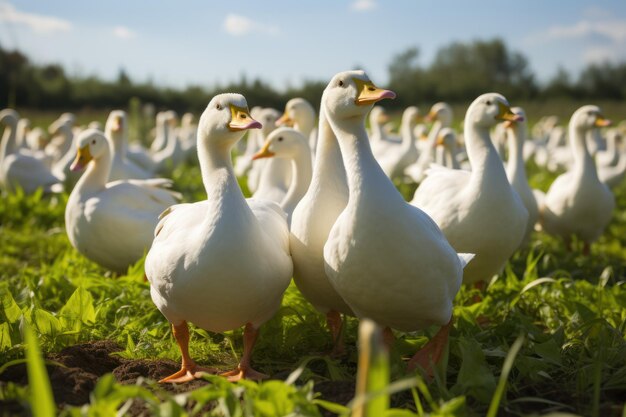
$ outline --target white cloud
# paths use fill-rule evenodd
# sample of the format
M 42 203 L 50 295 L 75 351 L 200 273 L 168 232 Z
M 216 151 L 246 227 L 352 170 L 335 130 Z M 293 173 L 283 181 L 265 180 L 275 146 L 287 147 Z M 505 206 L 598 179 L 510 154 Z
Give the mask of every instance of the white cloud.
M 113 28 L 112 32 L 115 37 L 122 39 L 130 39 L 135 37 L 136 33 L 126 27 L 122 26 L 117 26 Z
M 49 34 L 57 32 L 67 32 L 72 29 L 72 25 L 69 21 L 54 17 L 24 12 L 18 10 L 11 4 L 7 2 L 0 2 L 0 21 L 25 25 L 37 33 L 42 34 Z
M 573 25 L 565 26 L 552 26 L 542 33 L 533 35 L 538 39 L 548 40 L 567 39 L 573 39 L 589 37 L 595 35 L 600 35 L 609 39 L 615 42 L 621 42 L 626 41 L 626 21 L 622 20 L 598 20 L 594 21 L 588 20 L 583 20 Z
M 252 33 L 259 33 L 271 35 L 276 35 L 280 33 L 278 27 L 257 22 L 250 19 L 244 16 L 233 14 L 228 14 L 224 22 L 223 27 L 226 32 L 234 36 L 243 36 Z
M 370 11 L 377 8 L 377 5 L 376 0 L 356 0 L 351 4 L 350 8 L 355 11 L 362 12 Z

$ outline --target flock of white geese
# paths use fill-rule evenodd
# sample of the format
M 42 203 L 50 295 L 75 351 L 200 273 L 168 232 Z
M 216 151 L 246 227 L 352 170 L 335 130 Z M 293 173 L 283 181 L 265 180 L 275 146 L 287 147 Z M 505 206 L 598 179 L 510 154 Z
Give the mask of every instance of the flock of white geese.
M 438 102 L 423 119 L 415 106 L 404 110 L 398 135 L 389 130 L 384 109 L 374 106 L 379 100 L 395 98 L 394 92 L 376 87 L 363 71 L 346 71 L 335 75 L 324 90 L 318 114 L 312 105 L 302 98 L 290 99 L 283 113 L 269 108 L 249 108 L 241 94 L 219 94 L 210 101 L 196 127 L 189 113 L 179 126 L 175 112 L 162 112 L 157 115 L 156 136 L 149 149 L 128 142 L 128 125 L 125 111 L 112 111 L 103 129 L 96 123 L 75 133 L 73 115 L 64 113 L 48 129 L 54 138 L 47 144 L 44 132 L 9 108 L 0 113 L 0 120 L 5 127 L 0 154 L 0 184 L 8 193 L 20 187 L 28 194 L 40 187 L 49 193 L 73 186 L 65 212 L 66 230 L 72 245 L 86 257 L 121 274 L 148 251 L 144 268 L 154 302 L 169 322 L 182 354 L 182 369 L 161 382 L 185 382 L 217 369 L 199 367 L 189 355 L 187 321 L 214 333 L 244 327 L 244 351 L 236 370 L 222 374 L 230 380 L 266 377 L 251 367 L 251 356 L 260 326 L 274 315 L 292 278 L 301 292 L 321 314 L 325 314 L 334 342 L 334 354 L 342 353 L 342 314 L 371 319 L 384 328 L 391 344 L 392 330 L 413 331 L 437 324 L 442 329 L 409 362 L 409 370 L 419 366 L 429 371 L 445 347 L 452 320 L 453 301 L 462 283 L 479 285 L 499 273 L 512 254 L 527 242 L 533 229 L 570 239 L 576 235 L 589 248 L 609 223 L 615 204 L 611 189 L 626 176 L 626 153 L 620 140 L 625 129 L 600 130 L 610 124 L 597 106 L 585 105 L 573 113 L 566 132 L 553 118 L 540 119 L 530 139 L 523 109 L 511 106 L 501 94 L 489 93 L 476 98 L 466 111 L 462 135 L 453 130 L 451 106 Z M 197 154 L 207 200 L 179 204 L 181 196 L 171 189 L 173 181 L 156 177 Z M 524 164 L 531 157 L 543 169 L 564 170 L 545 194 L 529 187 Z M 411 202 L 404 201 L 391 179 L 420 183 Z M 246 200 L 236 178 L 245 175 L 254 197 Z M 233 165 L 230 151 L 240 149 Z M 237 145 L 247 131 L 247 145 Z M 369 133 L 365 122 L 369 112 Z

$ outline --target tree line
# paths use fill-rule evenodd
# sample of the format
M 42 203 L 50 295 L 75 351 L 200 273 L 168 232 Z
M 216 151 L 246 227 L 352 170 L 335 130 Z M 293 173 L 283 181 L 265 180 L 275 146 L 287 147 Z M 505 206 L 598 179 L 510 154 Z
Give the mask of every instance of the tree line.
M 389 65 L 389 87 L 398 93 L 398 99 L 388 104 L 397 107 L 436 101 L 466 102 L 487 91 L 498 91 L 511 100 L 548 99 L 597 99 L 626 100 L 626 62 L 590 64 L 576 78 L 564 68 L 559 68 L 553 78 L 543 85 L 538 84 L 525 55 L 510 50 L 501 39 L 451 43 L 438 51 L 430 65 L 424 66 L 419 63 L 419 49 L 410 48 L 396 55 Z M 206 106 L 207 98 L 221 91 L 238 91 L 245 95 L 251 103 L 281 108 L 288 99 L 297 96 L 303 97 L 314 103 L 319 103 L 326 81 L 305 81 L 300 87 L 279 91 L 260 79 L 250 81 L 245 77 L 227 85 L 210 87 L 195 85 L 180 89 L 156 86 L 151 82 L 133 82 L 122 69 L 116 80 L 108 81 L 93 76 L 81 77 L 68 75 L 62 66 L 56 64 L 38 65 L 33 63 L 22 52 L 5 50 L 0 44 L 0 107 L 24 107 L 46 109 L 110 108 L 127 106 L 132 98 L 151 103 L 160 108 L 199 112 Z

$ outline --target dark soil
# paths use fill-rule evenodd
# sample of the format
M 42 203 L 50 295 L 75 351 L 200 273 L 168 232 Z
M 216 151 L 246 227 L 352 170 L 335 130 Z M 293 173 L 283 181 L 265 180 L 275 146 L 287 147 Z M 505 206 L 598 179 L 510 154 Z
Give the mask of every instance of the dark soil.
M 107 340 L 84 343 L 66 348 L 57 353 L 47 354 L 46 359 L 50 362 L 47 366 L 55 402 L 61 407 L 68 405 L 81 405 L 89 402 L 89 395 L 93 390 L 99 377 L 111 372 L 117 381 L 124 384 L 134 384 L 139 377 L 157 380 L 173 373 L 179 369 L 180 364 L 170 360 L 132 360 L 124 359 L 111 354 L 123 350 L 117 343 Z M 326 381 L 316 384 L 315 389 L 326 400 L 346 404 L 351 400 L 354 394 L 354 382 L 336 381 Z M 10 367 L 0 375 L 0 383 L 12 382 L 21 385 L 27 385 L 28 381 L 26 365 L 21 364 Z M 163 388 L 172 392 L 186 392 L 205 385 L 207 381 L 197 380 L 183 384 L 163 384 Z M 22 408 L 21 404 L 0 401 L 0 415 L 27 415 L 28 411 Z M 138 415 L 145 411 L 139 403 L 132 406 L 127 414 Z

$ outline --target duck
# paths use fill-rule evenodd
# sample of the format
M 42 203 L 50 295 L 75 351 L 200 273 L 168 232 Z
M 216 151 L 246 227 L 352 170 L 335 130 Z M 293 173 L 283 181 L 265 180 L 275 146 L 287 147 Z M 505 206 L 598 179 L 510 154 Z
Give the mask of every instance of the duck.
M 313 106 L 305 99 L 300 97 L 296 97 L 291 99 L 286 103 L 284 113 L 276 122 L 277 127 L 283 126 L 292 127 L 297 130 L 308 139 L 309 146 L 312 152 L 314 152 L 316 148 L 317 133 L 315 128 L 316 120 L 316 112 Z
M 25 194 L 31 194 L 40 188 L 46 193 L 59 193 L 63 191 L 62 180 L 53 174 L 45 162 L 39 159 L 17 147 L 16 138 L 16 131 L 19 119 L 19 114 L 14 109 L 5 109 L 0 112 L 0 123 L 6 126 L 0 144 L 0 186 L 9 192 L 15 192 L 17 188 L 21 188 Z
M 184 155 L 184 159 L 188 160 L 192 158 L 192 155 L 195 159 L 196 150 L 195 146 L 196 142 L 197 127 L 194 122 L 195 116 L 189 112 L 185 112 L 181 118 L 181 125 L 177 132 L 179 138 L 182 151 Z
M 438 136 L 441 129 L 446 127 L 450 127 L 453 119 L 453 114 L 451 106 L 444 102 L 438 102 L 433 105 L 425 118 L 425 121 L 432 121 L 433 124 L 427 136 L 426 143 L 422 148 L 420 152 L 419 157 L 416 161 L 405 169 L 405 174 L 415 182 L 420 183 L 424 178 L 426 171 L 434 160 L 435 156 L 435 149 Z
M 610 188 L 613 189 L 622 183 L 626 174 L 626 156 L 623 151 L 621 152 L 617 150 L 617 143 L 621 142 L 622 134 L 618 129 L 610 129 L 607 133 L 607 140 L 609 143 L 614 142 L 614 144 L 608 146 L 616 146 L 617 162 L 613 165 L 602 165 L 598 164 L 597 170 L 599 179 Z
M 386 153 L 377 159 L 383 170 L 390 178 L 402 177 L 406 168 L 417 160 L 418 153 L 415 141 L 414 130 L 417 123 L 420 119 L 419 111 L 416 106 L 409 106 L 403 112 L 400 131 L 401 137 L 401 142 L 398 146 L 388 147 Z
M 176 134 L 177 116 L 176 112 L 171 110 L 166 112 L 162 113 L 162 117 L 157 121 L 157 137 L 165 137 L 166 144 L 163 148 L 152 155 L 156 168 L 155 172 L 161 173 L 175 169 L 179 165 L 183 162 L 185 156 L 183 152 L 181 144 Z
M 93 129 L 88 129 L 77 135 L 76 156 L 71 166 L 72 171 L 80 171 L 86 168 L 70 194 L 65 211 L 66 232 L 73 247 L 90 260 L 118 274 L 124 274 L 129 267 L 142 258 L 152 242 L 154 229 L 158 222 L 158 215 L 168 207 L 177 203 L 180 195 L 167 189 L 173 184 L 170 180 L 162 179 L 108 181 L 112 163 L 112 145 L 109 138 L 103 132 Z
M 291 161 L 292 169 L 292 180 L 288 190 L 280 205 L 287 215 L 288 224 L 291 224 L 291 220 L 293 212 L 298 203 L 308 189 L 311 181 L 312 173 L 312 163 L 311 152 L 307 138 L 300 132 L 294 128 L 284 127 L 280 127 L 271 133 L 263 146 L 252 158 L 254 160 L 273 157 L 284 158 Z
M 610 221 L 615 205 L 615 198 L 609 188 L 599 180 L 594 161 L 587 148 L 586 134 L 589 130 L 610 126 L 610 121 L 604 117 L 599 107 L 594 105 L 585 105 L 576 110 L 571 117 L 568 128 L 570 145 L 573 155 L 573 162 L 569 170 L 556 178 L 547 191 L 544 202 L 540 210 L 540 220 L 543 230 L 550 234 L 563 237 L 568 244 L 573 234 L 583 241 L 583 254 L 590 254 L 590 244 L 599 238 Z
M 245 136 L 246 138 L 245 149 L 242 154 L 236 155 L 234 159 L 234 170 L 237 177 L 243 177 L 250 171 L 253 165 L 252 157 L 256 154 L 260 147 L 259 141 L 257 140 L 258 130 L 249 130 Z M 250 111 L 251 117 L 256 120 L 260 120 L 259 116 L 262 109 L 260 106 L 253 106 Z M 250 180 L 248 177 L 248 188 L 252 185 Z M 264 122 L 261 123 L 265 126 Z
M 502 162 L 490 138 L 489 131 L 497 123 L 504 121 L 521 121 L 521 117 L 511 112 L 509 102 L 499 93 L 488 93 L 480 96 L 473 101 L 467 110 L 464 123 L 464 138 L 471 171 L 434 167 L 426 172 L 426 177 L 417 189 L 411 203 L 426 212 L 441 229 L 452 246 L 459 252 L 475 253 L 475 257 L 463 273 L 463 283 L 481 286 L 502 270 L 508 259 L 520 245 L 526 231 L 528 212 L 518 194 L 510 185 Z
M 504 124 L 506 131 L 506 138 L 508 145 L 508 158 L 506 168 L 506 172 L 509 182 L 521 199 L 528 213 L 528 218 L 525 235 L 521 243 L 522 246 L 527 244 L 538 220 L 539 209 L 536 195 L 538 190 L 532 190 L 529 185 L 525 167 L 523 151 L 527 135 L 527 120 L 525 112 L 521 107 L 512 107 L 510 111 L 519 117 L 518 121 L 508 120 Z
M 152 300 L 172 326 L 172 333 L 181 350 L 182 362 L 180 371 L 164 378 L 160 382 L 186 382 L 201 377 L 204 372 L 215 373 L 214 369 L 199 367 L 190 356 L 188 350 L 188 321 L 211 332 L 223 332 L 244 326 L 244 351 L 237 369 L 221 374 L 233 382 L 242 378 L 261 379 L 267 377 L 251 367 L 251 358 L 259 327 L 274 315 L 280 306 L 283 294 L 291 280 L 293 268 L 289 247 L 289 232 L 285 214 L 277 204 L 269 201 L 253 199 L 245 199 L 235 176 L 231 160 L 231 150 L 246 130 L 260 128 L 261 124 L 250 116 L 246 99 L 241 94 L 227 93 L 217 95 L 210 101 L 199 121 L 197 144 L 201 173 L 208 198 L 204 201 L 175 205 L 163 213 L 155 231 L 155 237 L 145 262 L 145 274 L 150 283 Z
M 148 179 L 152 177 L 152 174 L 126 158 L 128 129 L 126 112 L 122 110 L 113 110 L 109 115 L 105 125 L 105 134 L 109 139 L 112 144 L 112 164 L 109 176 L 109 181 L 124 179 Z
M 368 318 L 386 328 L 389 334 L 392 328 L 403 331 L 414 331 L 438 324 L 443 327 L 431 341 L 435 347 L 418 352 L 409 363 L 410 370 L 419 365 L 429 370 L 430 353 L 434 362 L 438 361 L 445 347 L 451 323 L 453 300 L 461 285 L 463 268 L 473 255 L 458 255 L 432 219 L 420 209 L 407 203 L 375 160 L 365 128 L 365 117 L 373 104 L 383 99 L 396 97 L 392 91 L 377 88 L 364 71 L 347 71 L 335 75 L 323 92 L 326 115 L 338 141 L 347 176 L 349 196 L 347 204 L 332 227 L 324 249 L 325 269 L 331 283 L 359 319 Z
M 324 246 L 334 223 L 347 204 L 348 198 L 347 178 L 337 139 L 326 118 L 322 96 L 322 105 L 319 112 L 317 150 L 315 154 L 312 178 L 308 189 L 295 208 L 292 217 L 290 228 L 290 245 L 294 269 L 293 280 L 299 290 L 308 302 L 319 312 L 324 315 L 333 340 L 332 356 L 341 356 L 346 352 L 343 336 L 343 315 L 354 316 L 354 313 L 334 288 L 326 274 L 324 256 Z

